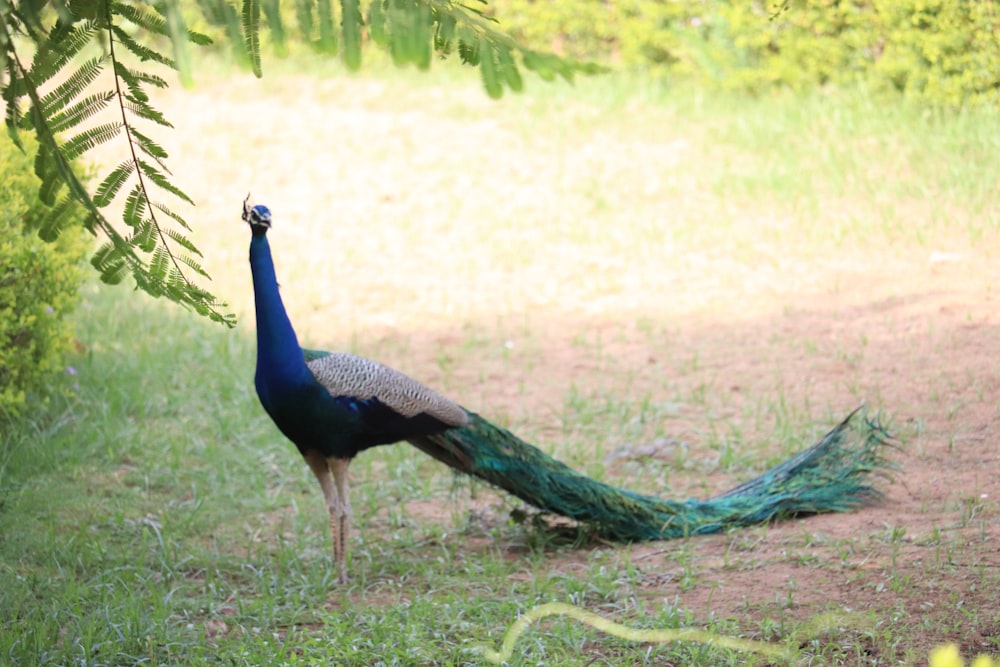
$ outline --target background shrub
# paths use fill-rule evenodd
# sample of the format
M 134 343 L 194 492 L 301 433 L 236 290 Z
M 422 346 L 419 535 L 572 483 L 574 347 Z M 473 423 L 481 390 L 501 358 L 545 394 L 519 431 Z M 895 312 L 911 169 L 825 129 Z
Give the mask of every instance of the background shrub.
M 1000 10 L 989 0 L 792 0 L 783 3 L 773 0 L 566 0 L 558 3 L 539 0 L 491 0 L 490 5 L 506 30 L 537 48 L 550 48 L 571 56 L 649 69 L 714 87 L 759 92 L 775 86 L 802 90 L 822 85 L 864 82 L 876 89 L 900 92 L 906 97 L 931 106 L 996 105 L 1000 99 Z
M 1000 99 L 1000 7 L 993 2 L 982 0 L 956 2 L 952 0 L 875 0 L 874 6 L 880 18 L 881 34 L 871 72 L 877 82 L 901 91 L 908 97 L 948 105 L 957 105 L 969 102 L 996 105 Z
M 44 242 L 28 229 L 45 215 L 45 207 L 38 199 L 38 182 L 33 172 L 33 156 L 23 154 L 7 140 L 0 143 L 0 421 L 21 412 L 30 400 L 44 400 L 59 373 L 66 374 L 66 354 L 72 349 L 73 340 L 70 323 L 66 317 L 78 303 L 79 288 L 85 276 L 83 261 L 91 246 L 90 237 L 83 229 L 83 212 L 54 243 Z

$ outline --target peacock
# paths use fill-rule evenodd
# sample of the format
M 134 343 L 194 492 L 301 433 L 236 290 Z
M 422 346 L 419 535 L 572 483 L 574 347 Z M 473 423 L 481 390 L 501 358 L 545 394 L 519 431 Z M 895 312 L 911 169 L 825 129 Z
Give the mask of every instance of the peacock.
M 257 349 L 255 384 L 260 403 L 282 433 L 296 445 L 321 486 L 329 512 L 334 562 L 339 570 L 339 582 L 347 582 L 347 540 L 350 516 L 348 465 L 358 453 L 372 447 L 405 441 L 454 469 L 489 482 L 541 510 L 591 525 L 602 537 L 621 542 L 660 540 L 719 532 L 732 527 L 760 524 L 782 516 L 845 511 L 880 497 L 871 477 L 890 466 L 883 452 L 891 438 L 876 417 L 855 419 L 856 409 L 815 445 L 731 491 L 707 500 L 667 500 L 613 487 L 576 471 L 496 425 L 402 373 L 373 360 L 346 353 L 302 349 L 281 299 L 267 234 L 272 222 L 271 211 L 264 205 L 249 206 L 249 195 L 243 206 L 243 219 L 252 230 L 249 255 L 255 298 Z M 863 424 L 849 429 L 853 420 Z

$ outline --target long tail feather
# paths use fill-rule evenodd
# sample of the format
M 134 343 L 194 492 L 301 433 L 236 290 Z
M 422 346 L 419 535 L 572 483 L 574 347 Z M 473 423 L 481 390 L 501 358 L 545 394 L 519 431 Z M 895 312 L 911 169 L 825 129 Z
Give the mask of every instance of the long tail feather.
M 877 418 L 856 417 L 857 409 L 813 446 L 753 479 L 721 495 L 705 500 L 674 501 L 648 496 L 606 485 L 566 466 L 502 428 L 471 412 L 469 426 L 410 440 L 415 446 L 455 469 L 480 478 L 507 491 L 542 510 L 594 525 L 606 537 L 620 541 L 658 540 L 718 532 L 731 527 L 755 525 L 788 515 L 846 511 L 881 496 L 870 478 L 891 468 L 883 453 L 892 440 Z

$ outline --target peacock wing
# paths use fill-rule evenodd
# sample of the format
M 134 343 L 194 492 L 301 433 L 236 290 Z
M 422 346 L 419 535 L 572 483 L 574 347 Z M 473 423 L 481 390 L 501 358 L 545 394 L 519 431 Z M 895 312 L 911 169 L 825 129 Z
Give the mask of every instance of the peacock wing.
M 467 426 L 469 419 L 467 413 L 461 406 L 402 373 L 373 360 L 346 353 L 330 353 L 324 356 L 307 355 L 307 366 L 316 380 L 334 397 L 348 396 L 363 401 L 374 398 L 403 417 L 410 418 L 425 414 L 453 427 Z

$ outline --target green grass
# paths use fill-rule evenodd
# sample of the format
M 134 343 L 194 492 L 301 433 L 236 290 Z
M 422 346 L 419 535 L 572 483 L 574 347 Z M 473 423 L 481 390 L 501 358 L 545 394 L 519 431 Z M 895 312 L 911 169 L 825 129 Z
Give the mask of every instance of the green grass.
M 432 498 L 443 505 L 454 500 L 448 479 L 408 447 L 387 448 L 355 465 L 355 507 L 364 538 L 353 540 L 351 586 L 333 584 L 323 508 L 306 469 L 262 415 L 250 391 L 251 340 L 116 290 L 88 290 L 81 339 L 97 341 L 76 364 L 79 392 L 5 437 L 0 522 L 2 569 L 0 657 L 9 664 L 352 664 L 464 664 L 475 657 L 466 650 L 477 643 L 492 643 L 524 606 L 554 598 L 587 605 L 618 617 L 641 614 L 643 623 L 674 628 L 683 617 L 669 605 L 640 611 L 631 595 L 637 573 L 621 569 L 612 551 L 592 550 L 583 575 L 546 568 L 546 554 L 556 548 L 546 535 L 491 519 L 481 526 L 461 514 L 440 523 L 416 521 L 391 508 L 414 498 Z M 581 650 L 612 664 L 633 654 L 628 644 L 606 640 L 572 623 L 553 621 L 547 635 L 534 634 L 522 643 L 523 663 L 575 664 Z M 704 659 L 716 664 L 742 664 L 742 658 L 697 647 L 652 650 L 647 659 Z M 107 340 L 106 331 L 128 332 L 127 341 Z
M 408 518 L 402 504 L 419 497 L 446 505 L 456 499 L 450 478 L 407 447 L 386 448 L 354 465 L 356 521 L 365 527 L 352 546 L 352 584 L 335 586 L 329 560 L 325 513 L 307 468 L 262 415 L 251 392 L 252 340 L 116 289 L 87 289 L 80 339 L 94 342 L 86 355 L 74 361 L 79 391 L 4 436 L 0 525 L 2 568 L 0 655 L 8 664 L 317 664 L 464 664 L 475 659 L 474 644 L 496 642 L 507 624 L 526 606 L 553 598 L 590 606 L 620 618 L 640 614 L 631 595 L 637 574 L 621 567 L 612 551 L 591 550 L 582 575 L 547 568 L 546 554 L 574 547 L 550 542 L 551 535 L 489 516 L 480 519 L 460 513 L 429 522 Z M 525 663 L 575 664 L 581 649 L 614 665 L 633 649 L 568 622 L 553 621 L 547 635 L 533 634 L 519 645 Z M 651 651 L 648 659 L 699 657 L 717 664 L 742 664 L 742 658 L 696 647 Z M 658 605 L 641 614 L 641 623 L 674 628 L 681 617 L 673 607 Z M 127 332 L 127 340 L 109 340 L 107 331 Z
M 995 117 L 932 117 L 849 93 L 750 100 L 674 90 L 655 83 L 607 78 L 531 90 L 495 105 L 485 100 L 474 78 L 442 68 L 426 78 L 388 71 L 360 81 L 331 72 L 269 80 L 254 101 L 274 106 L 306 90 L 323 115 L 352 109 L 369 135 L 316 125 L 316 156 L 291 127 L 261 136 L 266 119 L 226 115 L 230 133 L 182 136 L 177 173 L 195 181 L 198 238 L 222 294 L 244 313 L 250 300 L 245 231 L 234 215 L 250 170 L 282 154 L 310 155 L 316 163 L 266 175 L 280 282 L 306 344 L 356 350 L 399 366 L 592 475 L 629 488 L 683 498 L 720 492 L 809 444 L 864 398 L 889 411 L 916 453 L 908 470 L 957 466 L 980 455 L 963 444 L 980 432 L 969 408 L 994 402 L 996 385 L 976 372 L 949 374 L 949 354 L 964 330 L 935 319 L 877 319 L 865 304 L 905 302 L 931 250 L 978 254 L 998 237 Z M 364 453 L 352 466 L 351 584 L 334 585 L 325 507 L 308 468 L 264 416 L 252 391 L 254 343 L 249 325 L 229 332 L 127 291 L 88 286 L 78 319 L 85 352 L 72 361 L 79 390 L 3 433 L 0 454 L 0 664 L 476 665 L 475 645 L 496 645 L 515 616 L 539 602 L 570 602 L 636 627 L 700 627 L 725 634 L 794 644 L 811 664 L 921 663 L 928 642 L 959 641 L 967 652 L 998 651 L 994 475 L 944 499 L 916 486 L 839 524 L 807 519 L 670 544 L 615 546 L 539 525 L 512 500 L 459 478 L 405 444 Z M 622 642 L 570 621 L 554 618 L 530 630 L 518 644 L 511 665 L 748 664 L 753 656 L 692 644 L 653 646 Z M 870 269 L 902 273 L 901 284 L 850 293 Z M 181 93 L 162 102 L 177 112 L 196 107 Z M 235 79 L 233 109 L 246 101 L 249 83 Z M 933 354 L 905 353 L 927 334 Z M 838 620 L 818 627 L 809 619 L 828 610 Z

